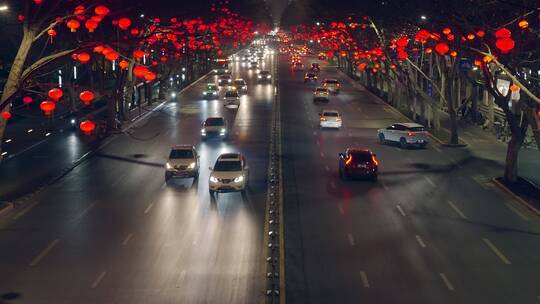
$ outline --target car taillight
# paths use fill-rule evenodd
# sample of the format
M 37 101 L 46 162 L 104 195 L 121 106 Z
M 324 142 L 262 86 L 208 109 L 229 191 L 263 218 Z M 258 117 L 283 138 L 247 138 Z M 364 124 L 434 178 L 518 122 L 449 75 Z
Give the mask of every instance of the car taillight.
M 375 156 L 373 154 L 372 156 L 372 160 L 374 165 L 377 166 L 379 165 L 379 163 Z
M 338 83 L 337 86 L 338 87 L 341 85 Z
M 326 121 L 327 119 L 324 117 L 320 117 L 321 122 L 322 121 Z
M 409 131 L 408 136 L 416 136 L 416 133 L 412 132 L 410 132 Z
M 352 155 L 351 155 L 346 159 L 345 164 L 346 166 L 347 164 L 347 166 L 351 164 L 352 162 Z

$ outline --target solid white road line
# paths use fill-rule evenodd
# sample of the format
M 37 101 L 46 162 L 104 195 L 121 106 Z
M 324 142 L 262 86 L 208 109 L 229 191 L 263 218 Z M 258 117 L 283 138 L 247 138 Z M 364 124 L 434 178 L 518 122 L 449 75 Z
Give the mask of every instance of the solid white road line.
M 150 203 L 146 209 L 145 209 L 144 213 L 147 214 L 148 214 L 152 207 L 153 207 L 153 203 Z
M 29 266 L 35 266 L 59 243 L 59 239 L 55 239 L 35 258 L 32 261 Z
M 85 210 L 75 217 L 72 221 L 77 221 L 83 218 L 97 203 L 97 201 L 92 203 L 85 209 Z
M 353 237 L 351 233 L 348 233 L 347 235 L 349 242 L 351 246 L 355 246 L 355 242 Z
M 325 166 L 325 171 L 328 172 L 330 171 L 330 169 L 328 165 Z
M 362 271 L 360 273 L 362 283 L 364 288 L 370 288 L 370 286 L 366 272 Z
M 387 191 L 389 190 L 389 187 L 387 186 L 385 182 L 382 183 L 384 189 Z
M 334 181 L 332 181 L 331 180 L 330 185 L 332 189 L 336 189 L 336 185 Z
M 453 202 L 449 201 L 448 202 L 448 203 L 453 210 L 463 219 L 467 219 L 467 218 L 464 214 Z
M 186 274 L 186 270 L 182 270 L 179 276 L 175 286 L 176 288 L 180 288 L 182 284 L 183 280 L 184 281 Z
M 344 215 L 345 213 L 343 207 L 341 203 L 338 204 L 338 209 L 341 215 Z
M 450 291 L 454 291 L 455 290 L 453 286 L 447 277 L 444 273 L 439 273 L 440 276 L 442 280 L 446 286 Z
M 317 136 L 317 132 L 315 131 L 313 131 L 313 135 L 316 136 Z
M 494 245 L 491 241 L 486 238 L 483 238 L 483 240 L 486 244 L 499 258 L 505 264 L 510 265 L 511 263 L 509 259 Z
M 505 203 L 506 206 L 522 219 L 525 221 L 529 221 L 529 218 L 522 213 L 516 208 L 509 203 Z
M 433 146 L 433 149 L 437 151 L 438 153 L 442 153 L 442 150 L 439 148 L 435 146 Z
M 161 189 L 162 189 L 166 188 L 167 184 L 168 183 L 163 183 L 161 187 Z
M 424 248 L 426 248 L 426 246 L 423 240 L 422 239 L 419 235 L 416 235 L 416 239 L 421 247 Z
M 131 233 L 127 235 L 127 236 L 122 243 L 123 246 L 126 246 L 130 240 L 133 236 L 133 234 Z
M 18 219 L 27 213 L 35 207 L 39 202 L 40 201 L 37 201 L 33 202 L 26 208 L 19 213 L 13 216 L 13 220 L 17 220 Z
M 324 157 L 325 156 L 324 152 L 321 151 L 320 154 L 321 157 Z
M 400 205 L 396 205 L 396 207 L 400 213 L 401 215 L 405 217 L 406 215 L 404 211 Z
M 431 186 L 436 187 L 435 183 L 428 177 L 426 176 L 424 176 L 424 178 Z
M 91 286 L 92 290 L 93 289 L 97 288 L 100 283 L 103 279 L 105 277 L 106 273 L 104 270 L 103 272 L 101 272 L 99 276 L 96 278 Z

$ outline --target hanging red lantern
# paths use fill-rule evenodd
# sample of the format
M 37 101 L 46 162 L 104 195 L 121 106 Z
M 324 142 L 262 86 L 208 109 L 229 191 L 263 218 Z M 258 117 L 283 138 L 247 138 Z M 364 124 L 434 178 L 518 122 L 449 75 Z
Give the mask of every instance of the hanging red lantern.
M 145 52 L 141 50 L 135 50 L 133 53 L 133 57 L 136 59 L 140 60 L 141 59 L 145 56 Z
M 456 52 L 458 51 L 451 51 L 450 54 L 451 57 L 456 57 L 458 53 Z
M 404 60 L 408 58 L 408 53 L 404 51 L 402 51 L 398 53 L 398 59 L 400 60 Z
M 129 66 L 129 62 L 125 60 L 123 60 L 119 62 L 119 67 L 124 70 L 128 68 Z
M 477 66 L 481 66 L 482 63 L 481 60 L 477 59 L 474 60 L 474 65 Z
M 163 61 L 163 63 L 167 62 L 168 58 L 166 56 L 162 56 L 160 59 L 162 63 Z
M 357 69 L 361 71 L 364 71 L 367 65 L 366 63 L 361 63 L 357 65 Z
M 63 91 L 61 89 L 57 88 L 53 88 L 48 91 L 48 96 L 55 101 L 57 101 L 61 98 L 63 97 Z
M 513 39 L 511 38 L 500 38 L 502 39 L 497 39 L 496 43 L 496 47 L 504 54 L 508 53 L 509 52 L 515 47 L 515 43 Z
M 34 3 L 38 5 L 42 4 L 43 2 L 43 0 L 33 0 Z
M 449 41 L 453 41 L 455 38 L 454 34 L 450 34 L 448 35 L 447 36 L 447 40 Z
M 80 23 L 79 21 L 75 19 L 72 19 L 68 21 L 66 25 L 70 30 L 72 32 L 76 32 L 79 27 L 80 27 Z
M 91 34 L 92 33 L 93 33 L 98 26 L 98 22 L 95 21 L 91 19 L 90 19 L 85 22 L 85 26 Z
M 108 52 L 110 53 L 106 54 L 105 58 L 110 61 L 114 61 L 118 59 L 119 58 L 119 54 L 113 51 L 114 52 Z
M 107 56 L 109 54 L 114 52 L 114 50 L 113 49 L 109 47 L 105 47 L 102 51 L 101 53 L 105 56 Z
M 485 31 L 482 30 L 478 30 L 476 33 L 477 36 L 481 38 L 485 37 Z
M 106 6 L 100 5 L 101 6 L 97 6 L 94 11 L 96 15 L 100 16 L 102 17 L 108 15 L 110 11 Z
M 89 54 L 85 52 L 81 53 L 77 55 L 77 60 L 83 64 L 86 64 L 91 58 Z
M 41 101 L 40 108 L 44 113 L 46 115 L 50 115 L 55 109 L 56 105 L 53 101 L 47 100 L 42 102 Z
M 484 61 L 482 62 L 489 63 L 493 60 L 493 57 L 488 55 L 485 55 L 482 60 Z
M 150 81 L 154 81 L 156 78 L 156 74 L 154 72 L 148 71 L 144 76 L 145 80 Z
M 446 54 L 449 50 L 449 46 L 445 43 L 441 43 L 443 42 L 439 43 L 435 46 L 435 50 L 438 54 L 442 56 Z
M 433 51 L 433 49 L 429 47 L 425 49 L 425 51 L 427 54 L 431 54 Z
M 135 36 L 139 34 L 139 30 L 137 29 L 131 29 L 130 34 L 131 32 L 131 35 Z
M 81 130 L 86 135 L 91 135 L 91 133 L 95 130 L 96 126 L 95 123 L 90 120 L 85 120 L 81 122 L 79 126 Z
M 47 32 L 48 35 L 52 38 L 56 36 L 57 34 L 57 32 L 53 29 L 49 29 Z
M 447 35 L 451 33 L 451 29 L 447 27 L 445 28 L 443 28 L 442 33 L 445 35 Z
M 3 111 L 1 114 L 2 118 L 5 120 L 7 120 L 12 117 L 12 114 L 11 113 L 7 111 Z
M 85 11 L 85 7 L 81 5 L 77 6 L 74 10 L 74 15 L 79 16 L 79 15 L 83 15 Z
M 330 51 L 327 52 L 327 57 L 332 58 L 330 57 L 334 57 L 334 52 Z
M 98 45 L 99 46 L 94 47 L 93 51 L 96 53 L 102 53 L 105 48 L 104 46 Z
M 468 40 L 474 40 L 476 37 L 476 35 L 471 33 L 472 34 L 468 34 L 467 37 Z
M 396 42 L 397 46 L 401 48 L 405 48 L 408 45 L 409 41 L 407 37 L 403 37 L 399 38 Z
M 93 92 L 89 91 L 84 91 L 80 93 L 79 97 L 84 104 L 87 105 L 88 105 L 94 100 L 95 96 Z
M 32 97 L 28 96 L 24 96 L 22 99 L 24 105 L 28 105 L 33 102 L 33 101 Z
M 133 70 L 133 74 L 138 78 L 141 79 L 145 77 L 146 73 L 148 73 L 149 72 L 147 67 L 138 65 L 140 66 L 136 66 Z
M 511 36 L 511 31 L 509 29 L 505 28 L 498 29 L 495 33 L 496 38 L 500 39 L 503 38 L 510 38 Z
M 129 18 L 120 18 L 118 21 L 118 27 L 123 30 L 126 30 L 131 26 L 132 22 Z
M 519 86 L 518 86 L 514 84 L 511 86 L 510 85 L 510 90 L 512 91 L 516 91 L 520 90 Z

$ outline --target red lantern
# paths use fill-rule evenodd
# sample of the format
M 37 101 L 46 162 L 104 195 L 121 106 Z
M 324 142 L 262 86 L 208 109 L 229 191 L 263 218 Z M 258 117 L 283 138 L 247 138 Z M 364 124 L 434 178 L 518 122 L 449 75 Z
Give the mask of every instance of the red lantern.
M 2 118 L 5 120 L 7 120 L 12 117 L 12 114 L 10 112 L 4 111 L 1 114 Z
M 134 75 L 138 78 L 141 79 L 145 77 L 146 73 L 148 73 L 149 72 L 147 67 L 143 66 L 138 66 L 133 69 L 133 71 Z
M 91 58 L 89 54 L 85 52 L 81 53 L 77 55 L 77 60 L 84 64 L 86 64 L 90 59 Z
M 148 71 L 144 76 L 145 80 L 150 81 L 154 81 L 156 78 L 156 74 L 154 72 Z
M 112 61 L 117 60 L 119 58 L 119 54 L 113 51 L 113 52 L 108 53 L 105 57 L 107 60 Z
M 402 37 L 396 41 L 396 44 L 399 46 L 397 47 L 403 48 L 407 46 L 409 41 L 407 37 Z
M 528 28 L 529 24 L 527 20 L 522 20 L 518 22 L 518 26 L 522 29 L 524 29 Z
M 50 115 L 55 109 L 56 105 L 53 101 L 47 100 L 45 101 L 44 101 L 40 104 L 40 108 L 44 113 L 46 115 Z
M 119 62 L 119 67 L 124 70 L 128 68 L 129 66 L 129 62 L 125 60 L 123 60 Z
M 471 33 L 472 34 L 468 34 L 467 37 L 468 40 L 473 40 L 477 37 L 475 35 Z
M 500 28 L 502 29 L 497 30 L 495 34 L 496 38 L 500 39 L 503 38 L 510 38 L 511 36 L 511 31 L 509 29 L 505 28 Z
M 433 49 L 429 47 L 425 49 L 425 51 L 427 54 L 431 54 L 433 51 Z
M 449 46 L 445 43 L 441 43 L 443 42 L 439 43 L 435 46 L 435 50 L 438 54 L 442 56 L 446 54 L 449 50 Z
M 145 56 L 145 52 L 141 50 L 135 50 L 133 53 L 133 57 L 136 59 L 141 59 Z
M 24 105 L 29 105 L 33 101 L 32 97 L 28 96 L 24 96 L 22 100 Z
M 100 16 L 102 17 L 108 15 L 110 11 L 106 6 L 100 5 L 101 6 L 97 6 L 94 11 L 95 11 L 96 15 Z
M 519 86 L 515 85 L 514 83 L 511 87 L 510 85 L 510 90 L 513 91 L 518 91 L 520 89 Z
M 56 101 L 63 97 L 63 91 L 61 89 L 57 88 L 54 88 L 48 91 L 48 96 L 52 99 Z
M 79 128 L 80 126 L 81 131 L 83 131 L 85 135 L 91 135 L 91 133 L 95 130 L 96 126 L 92 121 L 88 120 L 85 120 L 81 122 Z
M 80 26 L 80 22 L 75 19 L 72 19 L 67 22 L 67 26 L 70 30 L 72 32 L 76 32 L 77 30 Z
M 34 3 L 38 5 L 42 4 L 43 2 L 43 0 L 33 0 Z
M 485 31 L 482 30 L 478 30 L 476 34 L 477 36 L 481 38 L 485 37 Z
M 364 71 L 367 65 L 366 63 L 361 63 L 357 65 L 357 69 L 361 71 Z
M 93 33 L 98 26 L 98 22 L 95 21 L 91 19 L 90 19 L 85 22 L 85 26 L 91 34 L 92 33 Z
M 137 29 L 131 29 L 130 34 L 131 32 L 131 35 L 135 36 L 139 34 L 139 30 Z
M 112 48 L 108 47 L 107 47 L 103 49 L 101 53 L 105 56 L 106 56 L 111 53 L 115 51 Z
M 451 33 L 451 29 L 447 27 L 443 29 L 442 32 L 444 35 L 447 35 Z
M 74 10 L 74 13 L 76 16 L 83 15 L 85 11 L 85 7 L 81 5 L 77 6 Z
M 47 33 L 51 38 L 56 36 L 57 34 L 57 32 L 53 29 L 49 29 L 47 32 Z
M 88 105 L 94 100 L 95 96 L 93 92 L 89 91 L 84 91 L 80 93 L 79 97 L 84 104 L 87 105 Z
M 404 51 L 402 51 L 398 53 L 398 59 L 400 60 L 404 60 L 408 58 L 408 53 Z
M 330 51 L 327 52 L 327 57 L 332 58 L 330 57 L 334 57 L 334 52 Z
M 93 51 L 96 53 L 102 53 L 105 48 L 105 47 L 100 45 L 95 47 L 94 47 Z
M 129 18 L 122 18 L 118 20 L 118 25 L 120 29 L 125 30 L 126 30 L 131 26 L 132 22 Z
M 515 47 L 515 43 L 513 39 L 511 38 L 500 38 L 502 39 L 497 39 L 496 43 L 496 47 L 504 54 L 508 53 L 509 52 Z

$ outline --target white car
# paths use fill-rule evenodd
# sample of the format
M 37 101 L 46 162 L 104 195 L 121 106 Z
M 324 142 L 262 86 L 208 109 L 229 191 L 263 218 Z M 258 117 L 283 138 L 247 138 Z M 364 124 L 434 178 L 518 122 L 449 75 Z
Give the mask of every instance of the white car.
M 214 138 L 225 139 L 228 137 L 228 133 L 227 122 L 223 117 L 208 117 L 202 124 L 201 132 L 201 136 L 203 140 L 214 137 Z
M 315 102 L 320 100 L 325 101 L 329 101 L 329 96 L 330 94 L 328 89 L 323 87 L 317 87 L 314 92 L 313 95 L 313 99 Z
M 218 84 L 219 86 L 223 86 L 230 85 L 232 83 L 232 79 L 231 75 L 227 74 L 223 75 L 221 75 L 218 79 Z
M 239 78 L 239 79 L 234 80 L 233 85 L 233 89 L 237 90 L 240 94 L 246 94 L 248 93 L 248 89 L 246 81 L 243 79 Z
M 213 74 L 216 75 L 220 75 L 227 74 L 229 73 L 229 69 L 224 67 L 220 67 L 220 68 L 213 69 Z
M 334 79 L 326 79 L 322 82 L 322 86 L 328 89 L 331 93 L 334 93 L 338 94 L 340 90 L 340 84 L 338 80 Z
M 270 71 L 263 70 L 258 73 L 257 80 L 258 83 L 267 83 L 272 81 L 272 75 Z
M 320 114 L 320 127 L 323 128 L 336 128 L 338 129 L 342 127 L 342 117 L 340 113 L 338 111 L 334 110 L 323 110 Z
M 224 98 L 225 102 L 225 106 L 232 105 L 239 105 L 240 103 L 240 95 L 238 91 L 236 90 L 229 90 L 225 92 Z
M 165 180 L 168 181 L 172 178 L 192 178 L 197 179 L 199 175 L 199 169 L 200 165 L 199 160 L 199 156 L 194 146 L 188 145 L 177 145 L 172 148 L 167 161 L 165 165 Z
M 429 143 L 428 139 L 429 135 L 424 126 L 416 123 L 395 123 L 390 126 L 386 128 L 378 130 L 378 137 L 380 142 L 384 144 L 384 143 L 393 142 L 399 143 L 402 148 L 406 148 L 412 146 L 425 147 Z
M 213 83 L 208 83 L 206 86 L 205 90 L 203 92 L 203 98 L 208 99 L 210 99 L 217 98 L 219 94 L 219 89 L 217 85 Z
M 216 192 L 236 192 L 240 191 L 244 194 L 247 187 L 249 178 L 249 169 L 247 165 L 245 157 L 239 153 L 226 153 L 219 156 L 213 168 L 210 168 L 209 183 L 209 191 L 212 196 Z

